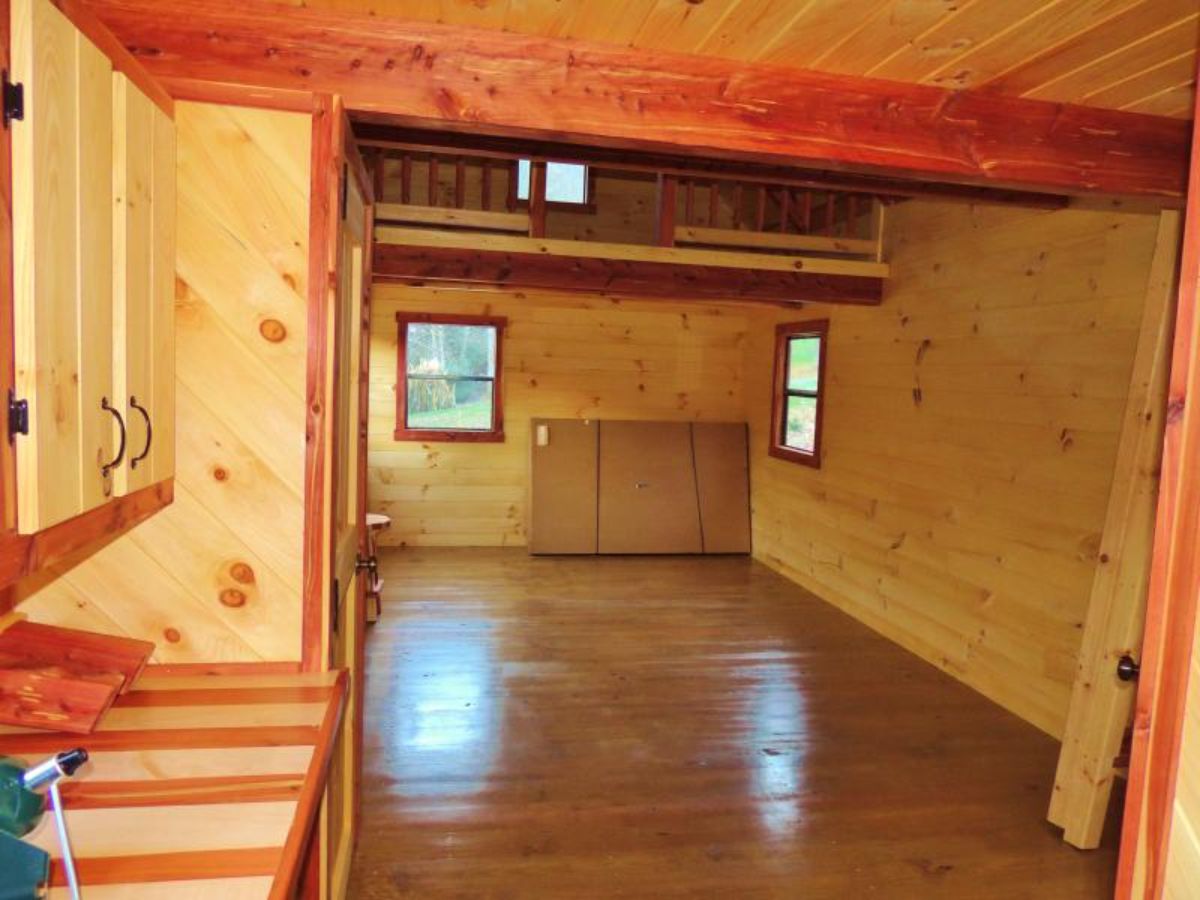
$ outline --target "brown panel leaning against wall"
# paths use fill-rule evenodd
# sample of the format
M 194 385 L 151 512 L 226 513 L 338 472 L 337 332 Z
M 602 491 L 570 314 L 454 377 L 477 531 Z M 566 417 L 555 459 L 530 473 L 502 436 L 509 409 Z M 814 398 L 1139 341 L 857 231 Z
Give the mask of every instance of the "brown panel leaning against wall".
M 598 548 L 600 553 L 703 553 L 689 423 L 608 421 L 600 423 L 599 530 Z
M 708 554 L 750 553 L 751 548 L 751 531 L 749 505 L 749 479 L 747 426 L 743 423 L 696 423 L 692 424 L 692 440 L 704 552 Z
M 598 458 L 599 424 L 596 420 L 534 419 L 531 423 L 530 484 L 530 519 L 529 550 L 531 554 L 595 554 L 597 550 Z

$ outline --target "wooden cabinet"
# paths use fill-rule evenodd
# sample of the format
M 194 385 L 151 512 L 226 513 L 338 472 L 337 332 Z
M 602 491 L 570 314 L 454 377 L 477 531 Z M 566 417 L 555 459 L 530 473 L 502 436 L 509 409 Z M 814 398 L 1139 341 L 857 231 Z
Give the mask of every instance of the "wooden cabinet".
M 597 494 L 599 422 L 595 420 L 536 420 L 532 422 L 532 456 L 530 490 L 530 552 L 536 554 L 594 554 L 597 549 Z
M 600 553 L 702 553 L 703 547 L 692 458 L 690 425 L 685 422 L 628 422 L 606 421 L 600 426 L 599 472 L 599 526 L 598 547 Z
M 750 526 L 747 433 L 745 423 L 707 423 L 533 419 L 532 424 L 529 549 L 532 554 L 649 554 L 750 553 Z
M 24 117 L 12 123 L 15 398 L 27 405 L 27 430 L 15 437 L 17 476 L 17 527 L 24 535 L 43 530 L 173 474 L 174 365 L 173 349 L 175 188 L 174 126 L 169 105 L 151 97 L 49 0 L 15 0 L 12 4 L 12 80 L 24 90 Z

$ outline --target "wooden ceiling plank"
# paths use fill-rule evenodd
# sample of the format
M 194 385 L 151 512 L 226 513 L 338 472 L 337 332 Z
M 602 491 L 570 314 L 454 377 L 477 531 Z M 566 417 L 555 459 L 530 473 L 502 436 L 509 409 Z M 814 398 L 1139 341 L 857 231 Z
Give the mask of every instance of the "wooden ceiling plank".
M 1070 39 L 1045 48 L 1020 64 L 986 82 L 986 87 L 999 93 L 1014 95 L 1034 95 L 1062 80 L 1069 79 L 1131 46 L 1197 15 L 1197 0 L 1140 0 L 1136 5 L 1088 30 L 1080 32 Z M 1043 99 L 1061 99 L 1045 95 Z
M 274 8 L 222 0 L 197 0 L 185 7 L 142 0 L 90 0 L 89 4 L 126 44 L 135 47 L 152 73 L 172 84 L 231 82 L 256 87 L 306 89 L 342 95 L 351 111 L 402 113 L 393 123 L 514 137 L 574 136 L 575 141 L 639 151 L 665 148 L 687 155 L 878 173 L 963 184 L 1032 187 L 1058 193 L 1149 194 L 1177 198 L 1184 182 L 1188 128 L 1182 123 L 995 96 L 678 55 L 651 54 L 598 45 L 517 36 L 299 9 L 284 18 Z
M 837 55 L 842 47 L 856 43 L 859 33 L 888 12 L 896 0 L 860 0 L 854 4 L 853 14 L 848 12 L 846 0 L 820 0 L 808 8 L 802 16 L 792 22 L 788 29 L 783 29 L 754 57 L 755 61 L 773 63 L 792 67 L 822 69 L 824 61 Z
M 957 59 L 932 73 L 924 80 L 946 86 L 974 87 L 1012 68 L 1047 44 L 1055 44 L 1072 38 L 1119 14 L 1134 5 L 1139 0 L 1066 0 L 1052 9 L 1048 7 L 991 40 L 967 52 Z
M 1090 98 L 1108 87 L 1144 73 L 1162 63 L 1173 60 L 1182 55 L 1194 56 L 1200 36 L 1200 15 L 1194 14 L 1163 29 L 1130 42 L 1113 52 L 1100 56 L 1092 63 L 1026 93 L 1029 98 L 1061 102 L 1078 102 L 1090 105 L 1104 105 Z
M 1166 88 L 1127 107 L 1127 111 L 1152 115 L 1173 116 L 1182 116 L 1186 107 L 1195 107 L 1195 81 Z
M 731 11 L 698 49 L 700 53 L 743 61 L 753 60 L 766 50 L 782 34 L 787 32 L 805 18 L 820 0 L 741 0 Z
M 1092 105 L 1122 109 L 1137 103 L 1166 89 L 1191 83 L 1196 73 L 1196 57 L 1194 51 L 1189 51 L 1106 86 L 1085 97 L 1083 101 Z
M 564 33 L 565 37 L 629 46 L 651 12 L 652 6 L 643 0 L 608 0 L 603 3 L 592 2 L 580 4 L 571 18 Z
M 578 9 L 586 4 L 586 0 L 509 0 L 502 28 L 507 31 L 550 37 L 562 37 L 572 17 Z M 420 18 L 412 16 L 408 18 Z
M 864 75 L 887 60 L 891 54 L 930 30 L 946 18 L 971 5 L 957 0 L 931 0 L 915 3 L 904 0 L 889 0 L 886 4 L 865 20 L 853 31 L 813 62 L 812 67 L 820 70 L 845 74 Z
M 677 0 L 653 0 L 649 14 L 631 44 L 637 48 L 668 50 L 679 52 L 695 52 L 720 25 L 724 18 L 732 12 L 740 0 L 707 0 L 699 5 Z
M 873 73 L 881 77 L 908 81 L 934 83 L 947 87 L 966 88 L 986 81 L 991 77 L 1014 66 L 1047 44 L 1062 41 L 1133 4 L 1135 0 L 1007 0 L 1003 3 L 976 4 L 970 16 L 958 16 L 924 36 L 910 49 Z

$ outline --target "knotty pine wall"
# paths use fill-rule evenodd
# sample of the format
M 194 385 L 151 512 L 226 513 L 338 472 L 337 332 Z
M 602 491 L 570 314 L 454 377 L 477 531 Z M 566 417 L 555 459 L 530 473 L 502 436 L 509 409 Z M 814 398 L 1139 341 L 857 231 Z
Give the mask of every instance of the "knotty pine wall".
M 754 556 L 1053 735 L 1061 737 L 1105 512 L 1157 225 L 1156 216 L 1073 210 L 1052 212 L 912 202 L 893 208 L 888 225 L 892 274 L 883 308 L 813 308 L 811 315 L 830 318 L 823 467 L 818 471 L 767 456 L 774 324 L 806 316 L 774 310 L 754 313 L 746 345 L 746 411 L 750 422 Z
M 435 546 L 524 546 L 531 417 L 589 417 L 615 419 L 741 421 L 744 414 L 742 345 L 748 321 L 746 307 L 619 301 L 597 296 L 497 293 L 376 284 L 372 307 L 369 463 L 369 510 L 390 514 L 393 524 L 380 541 L 386 545 Z M 503 355 L 505 443 L 421 443 L 394 441 L 397 340 L 397 311 L 502 315 L 508 318 Z
M 36 620 L 156 641 L 159 662 L 294 660 L 300 659 L 306 331 L 306 299 L 311 121 L 308 115 L 178 103 L 177 466 L 173 505 L 85 560 L 22 585 L 20 610 Z

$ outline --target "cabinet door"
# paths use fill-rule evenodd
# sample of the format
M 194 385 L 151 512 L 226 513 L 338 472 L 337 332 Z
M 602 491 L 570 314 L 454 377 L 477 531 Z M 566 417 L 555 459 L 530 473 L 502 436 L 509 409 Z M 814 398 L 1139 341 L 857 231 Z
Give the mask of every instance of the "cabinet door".
M 608 421 L 600 423 L 599 482 L 599 553 L 702 553 L 702 545 L 690 426 L 686 423 Z
M 103 504 L 113 489 L 101 468 L 113 455 L 111 416 L 101 404 L 111 393 L 111 288 L 112 67 L 108 59 L 48 0 L 14 0 L 11 8 L 13 80 L 25 86 L 25 118 L 12 125 L 14 279 L 15 394 L 29 403 L 28 434 L 16 439 L 18 530 L 26 534 L 39 531 Z
M 598 421 L 534 419 L 531 424 L 531 467 L 529 551 L 533 554 L 593 554 L 597 552 L 597 482 L 599 425 Z
M 115 73 L 112 84 L 114 124 L 113 135 L 113 363 L 113 394 L 123 422 L 116 423 L 118 443 L 122 426 L 126 443 L 124 461 L 114 472 L 114 493 L 124 495 L 171 476 L 174 470 L 174 276 L 175 160 L 174 125 L 170 118 L 121 73 Z

